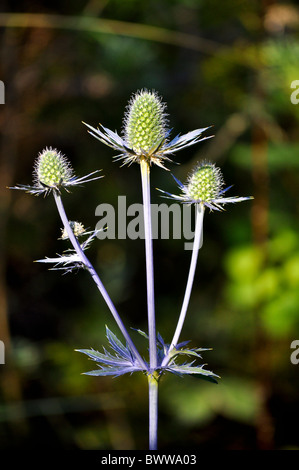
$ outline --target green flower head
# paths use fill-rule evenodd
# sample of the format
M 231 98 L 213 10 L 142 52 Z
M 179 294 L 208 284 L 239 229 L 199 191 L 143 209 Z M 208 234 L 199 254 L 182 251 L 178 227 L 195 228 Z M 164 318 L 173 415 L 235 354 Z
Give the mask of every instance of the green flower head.
M 200 200 L 206 202 L 210 202 L 218 197 L 222 189 L 224 183 L 222 175 L 220 169 L 213 164 L 209 163 L 201 163 L 195 168 L 189 178 L 187 186 L 187 193 L 191 200 Z
M 179 150 L 211 137 L 201 137 L 202 133 L 209 127 L 194 130 L 183 135 L 178 135 L 169 141 L 170 130 L 168 128 L 168 122 L 165 111 L 167 107 L 155 91 L 140 90 L 136 92 L 131 98 L 129 102 L 125 113 L 123 129 L 123 137 L 107 128 L 102 125 L 98 129 L 86 124 L 89 129 L 89 133 L 102 142 L 119 152 L 115 159 L 122 159 L 124 163 L 130 164 L 134 162 L 140 163 L 141 160 L 146 160 L 149 165 L 155 164 L 165 169 L 164 162 L 170 160 L 169 156 Z
M 69 182 L 73 176 L 73 170 L 70 164 L 66 158 L 59 152 L 55 149 L 49 148 L 51 149 L 46 148 L 39 155 L 37 160 L 35 164 L 34 173 L 35 181 L 37 185 L 39 185 L 50 188 L 57 188 Z
M 59 192 L 63 188 L 68 191 L 68 188 L 101 178 L 101 176 L 90 178 L 90 176 L 99 172 L 99 169 L 83 177 L 76 177 L 71 165 L 65 156 L 55 149 L 50 148 L 46 148 L 39 154 L 34 166 L 33 179 L 33 185 L 19 185 L 10 189 L 19 189 L 35 195 L 39 195 L 41 194 L 46 195 L 54 191 Z
M 189 176 L 186 185 L 173 176 L 181 191 L 181 195 L 176 195 L 160 190 L 162 193 L 166 194 L 166 197 L 189 204 L 199 204 L 212 210 L 223 210 L 223 206 L 228 203 L 234 203 L 252 199 L 252 197 L 223 197 L 224 193 L 230 189 L 231 187 L 224 188 L 224 182 L 221 170 L 212 163 L 208 162 L 200 162 L 194 169 Z
M 129 103 L 125 117 L 124 136 L 127 143 L 136 153 L 145 156 L 150 154 L 152 149 L 156 147 L 158 143 L 163 143 L 165 140 L 167 135 L 166 128 L 166 118 L 164 113 L 165 105 L 157 95 L 155 92 L 142 91 L 135 94 Z

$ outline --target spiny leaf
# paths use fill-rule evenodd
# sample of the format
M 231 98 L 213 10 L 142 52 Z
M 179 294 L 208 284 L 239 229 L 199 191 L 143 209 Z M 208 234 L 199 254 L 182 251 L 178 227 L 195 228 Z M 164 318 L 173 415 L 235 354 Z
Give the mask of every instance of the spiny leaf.
M 136 371 L 135 367 L 125 367 L 121 368 L 117 367 L 101 367 L 97 370 L 94 370 L 87 372 L 84 373 L 84 375 L 99 376 L 112 376 L 117 377 L 121 375 L 123 375 L 127 373 L 131 373 L 136 372 Z
M 175 365 L 167 367 L 167 371 L 168 370 L 173 373 L 179 374 L 179 375 L 183 374 L 199 376 L 199 378 L 205 379 L 215 383 L 218 383 L 215 377 L 219 378 L 220 377 L 210 371 L 206 370 L 201 366 L 194 366 L 191 364 L 184 364 L 182 365 Z
M 91 359 L 96 362 L 99 368 L 98 370 L 93 370 L 85 373 L 86 375 L 101 376 L 111 375 L 116 377 L 125 374 L 143 370 L 140 366 L 134 359 L 133 355 L 128 345 L 125 347 L 121 341 L 106 326 L 106 334 L 111 348 L 115 354 L 112 354 L 104 348 L 102 353 L 92 349 L 79 349 L 75 351 L 88 355 L 87 356 Z
M 209 348 L 197 348 L 193 349 L 173 349 L 169 354 L 171 358 L 173 358 L 179 355 L 195 356 L 199 358 L 201 358 L 201 355 L 197 353 L 199 352 L 209 350 L 211 349 Z
M 133 328 L 133 329 L 139 333 L 139 334 L 143 336 L 147 339 L 148 339 L 148 335 L 143 331 L 142 330 Z
M 107 326 L 106 327 L 106 334 L 109 342 L 112 349 L 122 357 L 128 359 L 126 360 L 132 361 L 133 359 L 129 346 L 125 347 L 121 341 L 116 337 L 116 335 L 111 332 Z
M 100 362 L 104 363 L 108 365 L 109 364 L 113 365 L 117 364 L 121 365 L 124 364 L 124 365 L 128 363 L 129 362 L 124 359 L 120 358 L 116 356 L 113 356 L 109 353 L 104 350 L 106 354 L 103 354 L 99 352 L 94 350 L 81 349 L 75 351 L 85 354 L 90 357 L 90 358 L 96 362 Z

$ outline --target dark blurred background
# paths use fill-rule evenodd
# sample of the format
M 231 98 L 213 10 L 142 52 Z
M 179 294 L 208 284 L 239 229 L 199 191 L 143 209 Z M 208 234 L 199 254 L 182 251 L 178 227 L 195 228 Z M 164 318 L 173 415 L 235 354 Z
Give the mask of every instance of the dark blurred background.
M 244 0 L 147 0 L 122 0 L 30 1 L 2 2 L 0 17 L 0 79 L 5 83 L 5 104 L 0 105 L 1 140 L 0 145 L 0 339 L 5 343 L 5 364 L 0 365 L 0 449 L 146 449 L 148 444 L 147 385 L 145 377 L 138 374 L 113 379 L 81 375 L 95 365 L 74 350 L 80 348 L 102 349 L 106 345 L 105 326 L 119 333 L 107 308 L 86 271 L 65 275 L 33 261 L 61 252 L 60 225 L 53 198 L 36 197 L 6 188 L 18 183 L 31 184 L 34 159 L 45 146 L 57 148 L 69 158 L 78 176 L 101 168 L 105 177 L 63 197 L 68 216 L 93 229 L 99 219 L 94 215 L 97 204 L 108 203 L 116 207 L 118 195 L 126 195 L 128 203 L 141 202 L 139 166 L 122 167 L 111 158 L 116 154 L 89 135 L 82 121 L 121 131 L 124 109 L 132 93 L 141 88 L 156 89 L 167 104 L 172 136 L 212 124 L 213 139 L 177 153 L 169 169 L 183 181 L 194 163 L 206 157 L 221 167 L 231 195 L 254 195 L 254 201 L 228 206 L 224 213 L 206 213 L 204 235 L 192 298 L 181 340 L 191 339 L 190 346 L 214 348 L 204 353 L 203 363 L 222 378 L 217 385 L 192 378 L 165 377 L 160 384 L 159 421 L 159 449 L 299 449 L 298 426 L 299 413 L 298 384 L 299 364 L 291 363 L 291 343 L 299 338 L 299 247 L 298 234 L 299 132 L 299 104 L 291 103 L 292 82 L 299 79 L 299 10 L 296 2 Z M 88 253 L 127 326 L 147 330 L 143 240 L 96 240 Z M 158 240 L 154 242 L 155 259 L 157 328 L 166 341 L 171 341 L 183 296 L 190 258 L 181 240 Z M 161 203 L 156 187 L 173 192 L 177 190 L 170 173 L 156 167 L 152 169 L 153 202 Z M 148 356 L 146 341 L 132 330 L 132 336 L 144 356 Z

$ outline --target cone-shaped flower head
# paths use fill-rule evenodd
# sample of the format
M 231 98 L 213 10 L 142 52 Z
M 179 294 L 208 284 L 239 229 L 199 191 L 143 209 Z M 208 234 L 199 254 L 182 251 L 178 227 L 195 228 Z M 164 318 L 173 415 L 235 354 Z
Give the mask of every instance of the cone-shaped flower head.
M 78 185 L 101 178 L 101 176 L 96 176 L 90 179 L 90 176 L 96 174 L 100 170 L 97 170 L 83 177 L 76 177 L 71 165 L 65 156 L 55 149 L 50 148 L 46 148 L 39 154 L 34 166 L 33 179 L 34 184 L 32 186 L 26 185 L 18 185 L 10 189 L 15 189 L 24 190 L 32 194 L 37 195 L 43 194 L 46 195 L 53 191 L 60 192 L 61 188 L 68 190 L 69 187 Z
M 168 139 L 170 131 L 167 127 L 167 120 L 165 112 L 166 106 L 156 92 L 152 91 L 142 90 L 135 93 L 132 97 L 125 112 L 123 137 L 100 124 L 100 129 L 96 129 L 87 124 L 90 134 L 105 144 L 120 152 L 115 158 L 124 160 L 124 164 L 135 162 L 140 163 L 141 160 L 145 160 L 150 164 L 155 164 L 165 168 L 164 163 L 168 160 L 170 155 L 179 150 L 211 137 L 200 137 L 203 132 L 209 127 L 194 130 L 182 136 L 178 135 L 170 141 Z
M 70 164 L 64 156 L 59 152 L 55 149 L 51 149 L 46 148 L 39 155 L 35 165 L 35 183 L 50 188 L 57 188 L 62 185 L 69 183 L 73 175 L 73 170 Z
M 231 186 L 224 189 L 224 182 L 221 170 L 212 163 L 208 162 L 200 162 L 194 169 L 190 175 L 185 185 L 176 178 L 174 178 L 182 192 L 180 195 L 176 195 L 160 190 L 160 191 L 168 196 L 165 196 L 185 203 L 196 203 L 207 207 L 211 210 L 223 210 L 223 206 L 228 203 L 234 203 L 252 199 L 252 197 L 223 197 L 223 194 L 231 188 Z
M 144 155 L 145 156 L 150 154 L 152 150 L 165 141 L 166 137 L 166 132 L 165 128 L 166 121 L 164 112 L 165 106 L 160 99 L 155 93 L 144 91 L 133 96 L 129 104 L 125 120 L 125 125 L 124 132 L 126 141 L 130 148 L 134 150 L 136 154 Z
M 187 186 L 187 193 L 190 199 L 198 201 L 210 202 L 218 198 L 221 191 L 224 183 L 220 169 L 214 165 L 210 163 L 203 163 L 198 165 L 194 171 L 190 176 Z

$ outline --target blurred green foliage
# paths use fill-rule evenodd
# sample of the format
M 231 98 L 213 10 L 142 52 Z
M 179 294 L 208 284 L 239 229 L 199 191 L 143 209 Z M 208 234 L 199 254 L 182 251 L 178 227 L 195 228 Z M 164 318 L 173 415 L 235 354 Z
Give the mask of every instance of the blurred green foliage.
M 222 378 L 217 385 L 186 378 L 166 377 L 161 381 L 159 435 L 160 449 L 183 448 L 216 449 L 272 449 L 299 448 L 296 422 L 299 416 L 297 365 L 290 362 L 290 343 L 299 336 L 298 148 L 299 105 L 291 104 L 292 82 L 299 79 L 298 64 L 299 36 L 299 11 L 295 1 L 286 2 L 179 0 L 158 1 L 88 0 L 72 2 L 31 2 L 24 0 L 12 7 L 5 0 L 0 12 L 1 78 L 5 84 L 5 105 L 1 105 L 0 238 L 0 339 L 6 343 L 6 365 L 0 365 L 0 448 L 124 449 L 147 448 L 147 388 L 143 375 L 113 379 L 82 376 L 91 364 L 73 350 L 105 345 L 105 324 L 117 333 L 105 305 L 85 272 L 65 277 L 32 261 L 61 251 L 60 227 L 53 201 L 6 190 L 7 186 L 31 183 L 32 166 L 38 152 L 47 146 L 56 147 L 70 159 L 78 176 L 100 168 L 106 177 L 64 197 L 67 213 L 92 228 L 96 225 L 95 207 L 102 202 L 117 205 L 117 195 L 126 195 L 128 204 L 142 201 L 138 166 L 122 168 L 112 161 L 113 152 L 89 136 L 81 121 L 96 126 L 99 122 L 120 132 L 125 108 L 130 95 L 139 88 L 156 89 L 168 105 L 169 123 L 174 135 L 212 124 L 215 138 L 176 155 L 170 170 L 183 181 L 194 163 L 207 157 L 220 166 L 233 195 L 254 195 L 254 201 L 205 216 L 204 243 L 200 253 L 196 280 L 182 340 L 190 339 L 193 346 L 214 348 L 204 354 L 203 361 Z M 88 253 L 128 327 L 146 329 L 144 249 L 142 240 L 98 240 Z M 166 341 L 171 339 L 185 287 L 190 252 L 183 250 L 183 240 L 157 240 L 154 245 L 157 306 L 157 327 Z M 169 173 L 156 168 L 152 170 L 153 202 L 160 203 L 155 187 L 174 192 L 175 184 Z M 147 355 L 145 340 L 132 333 L 139 348 Z

